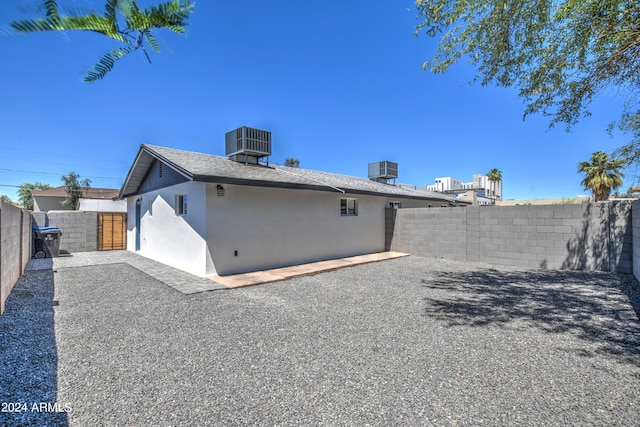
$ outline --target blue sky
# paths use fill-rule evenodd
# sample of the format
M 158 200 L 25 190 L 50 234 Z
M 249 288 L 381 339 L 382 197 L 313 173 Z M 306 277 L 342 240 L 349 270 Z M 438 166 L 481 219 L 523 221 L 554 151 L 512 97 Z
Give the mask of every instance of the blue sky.
M 452 176 L 465 181 L 494 167 L 503 171 L 504 199 L 571 197 L 586 193 L 581 187 L 576 165 L 597 150 L 610 151 L 626 142 L 625 136 L 608 137 L 606 125 L 618 117 L 620 101 L 613 92 L 601 95 L 591 108 L 593 114 L 567 133 L 563 128 L 548 129 L 548 120 L 540 115 L 521 120 L 524 107 L 515 90 L 466 84 L 474 75 L 474 68 L 462 62 L 442 76 L 420 70 L 423 62 L 431 58 L 437 40 L 412 35 L 417 20 L 412 1 L 345 1 L 304 2 L 289 0 L 263 1 L 198 1 L 185 37 L 166 31 L 158 32 L 162 53 L 151 53 L 152 65 L 137 51 L 120 61 L 105 79 L 89 85 L 81 80 L 100 56 L 118 44 L 99 35 L 78 32 L 0 35 L 0 193 L 15 199 L 16 185 L 36 181 L 62 186 L 61 175 L 74 171 L 91 179 L 94 187 L 120 188 L 141 142 L 224 156 L 224 133 L 244 124 L 273 132 L 273 163 L 283 163 L 286 157 L 297 157 L 304 168 L 367 177 L 367 163 L 386 159 L 399 163 L 399 182 L 421 186 L 433 183 L 436 177 Z M 44 16 L 38 0 L 0 1 L 0 22 Z M 102 11 L 102 0 L 62 0 L 58 3 Z M 622 192 L 634 183 L 635 168 L 630 168 Z M 157 2 L 138 1 L 143 6 Z

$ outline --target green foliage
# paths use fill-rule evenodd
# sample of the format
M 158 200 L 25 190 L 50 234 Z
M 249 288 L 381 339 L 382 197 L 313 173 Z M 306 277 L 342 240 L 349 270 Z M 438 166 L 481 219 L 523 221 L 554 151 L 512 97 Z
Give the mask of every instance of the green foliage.
M 591 155 L 590 162 L 584 161 L 579 163 L 578 168 L 578 172 L 587 174 L 581 183 L 586 190 L 591 190 L 596 202 L 601 201 L 608 200 L 612 188 L 615 189 L 621 186 L 623 183 L 624 174 L 620 171 L 625 164 L 625 159 L 611 159 L 608 154 L 601 151 L 597 151 Z
M 83 197 L 84 193 L 90 188 L 91 180 L 89 179 L 80 180 L 80 175 L 74 172 L 70 172 L 69 174 L 62 177 L 66 187 L 65 191 L 67 195 L 67 199 L 60 203 L 64 206 L 70 207 L 77 210 L 79 206 L 79 199 Z
M 493 168 L 487 174 L 488 181 L 497 182 L 502 180 L 502 172 L 498 169 L 497 168 Z
M 135 0 L 106 0 L 104 14 L 100 15 L 93 12 L 83 15 L 60 15 L 56 0 L 44 0 L 46 14 L 46 18 L 38 18 L 11 22 L 10 26 L 16 31 L 22 33 L 48 31 L 67 31 L 71 30 L 96 32 L 122 43 L 127 46 L 115 48 L 105 54 L 85 77 L 85 82 L 93 82 L 102 78 L 113 69 L 115 62 L 138 49 L 142 50 L 149 59 L 145 49 L 145 40 L 153 51 L 160 52 L 160 46 L 151 30 L 165 28 L 179 34 L 184 34 L 187 19 L 192 12 L 195 4 L 188 0 L 172 0 L 153 6 L 148 9 L 140 9 Z
M 597 94 L 610 87 L 615 87 L 626 100 L 621 117 L 612 127 L 632 134 L 632 141 L 627 147 L 627 154 L 634 154 L 640 160 L 640 105 L 638 95 L 640 91 L 640 2 L 625 0 L 563 0 L 559 1 L 545 0 L 534 1 L 514 0 L 492 1 L 444 0 L 416 0 L 416 7 L 421 21 L 416 28 L 416 35 L 423 33 L 430 37 L 440 37 L 440 42 L 432 60 L 422 66 L 436 73 L 442 73 L 465 56 L 479 70 L 477 80 L 483 85 L 515 86 L 527 105 L 524 114 L 541 113 L 551 118 L 551 126 L 562 124 L 569 128 L 590 113 L 588 107 Z
M 33 210 L 34 208 L 32 192 L 35 190 L 47 190 L 52 188 L 52 186 L 48 184 L 45 184 L 38 182 L 34 183 L 27 183 L 21 184 L 18 188 L 18 202 L 27 210 Z
M 285 158 L 285 166 L 291 167 L 298 168 L 300 167 L 300 163 L 299 159 L 295 158 Z
M 98 63 L 94 66 L 92 70 L 88 72 L 87 76 L 85 77 L 85 81 L 92 82 L 103 78 L 107 73 L 113 69 L 115 62 L 125 56 L 133 50 L 128 47 L 119 47 L 115 48 L 100 59 Z

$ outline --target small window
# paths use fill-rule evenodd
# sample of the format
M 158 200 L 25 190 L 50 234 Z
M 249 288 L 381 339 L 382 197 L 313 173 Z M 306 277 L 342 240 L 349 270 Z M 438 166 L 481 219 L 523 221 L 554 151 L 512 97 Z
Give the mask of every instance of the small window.
M 391 201 L 393 202 L 389 202 L 389 207 L 395 209 L 399 209 L 401 206 L 401 202 L 395 201 Z
M 186 215 L 187 213 L 188 199 L 187 194 L 181 194 L 175 196 L 175 207 L 176 215 Z
M 358 216 L 357 207 L 357 199 L 341 198 L 340 201 L 340 211 L 342 216 Z

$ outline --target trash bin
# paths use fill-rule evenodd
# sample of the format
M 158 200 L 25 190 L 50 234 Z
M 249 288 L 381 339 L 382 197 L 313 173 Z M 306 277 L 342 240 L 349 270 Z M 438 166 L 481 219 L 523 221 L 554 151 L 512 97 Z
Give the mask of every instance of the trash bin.
M 60 238 L 63 232 L 57 227 L 45 227 L 43 228 L 33 228 L 33 256 L 36 258 L 43 258 L 48 257 L 50 258 L 59 256 Z

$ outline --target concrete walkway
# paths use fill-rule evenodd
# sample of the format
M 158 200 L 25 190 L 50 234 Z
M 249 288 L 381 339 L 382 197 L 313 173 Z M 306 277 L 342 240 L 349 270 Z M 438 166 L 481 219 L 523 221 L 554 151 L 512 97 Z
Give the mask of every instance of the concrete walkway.
M 237 288 L 250 286 L 284 280 L 294 277 L 316 274 L 322 272 L 331 271 L 355 265 L 381 261 L 391 259 L 407 256 L 410 254 L 397 252 L 382 252 L 376 253 L 330 260 L 298 265 L 287 267 L 226 276 L 209 276 L 210 279 L 225 285 L 230 288 Z
M 207 278 L 199 277 L 150 259 L 129 251 L 98 251 L 96 252 L 81 252 L 55 258 L 33 259 L 29 261 L 26 270 L 42 270 L 110 264 L 126 263 L 184 294 L 193 294 L 203 292 L 250 286 L 284 280 L 294 277 L 314 274 L 355 265 L 381 261 L 410 255 L 398 252 L 384 252 L 331 260 L 261 271 L 225 276 L 211 276 Z
M 55 258 L 39 259 L 31 259 L 27 266 L 27 270 L 57 269 L 75 267 L 110 264 L 126 263 L 184 294 L 192 294 L 209 291 L 227 289 L 229 287 L 205 278 L 199 277 L 142 256 L 138 254 L 126 251 L 111 251 L 81 252 Z

